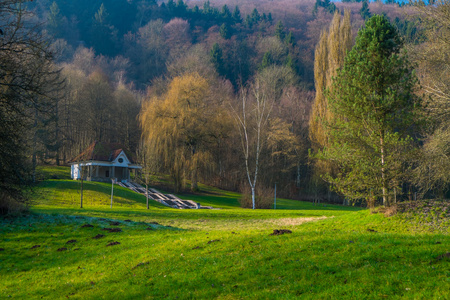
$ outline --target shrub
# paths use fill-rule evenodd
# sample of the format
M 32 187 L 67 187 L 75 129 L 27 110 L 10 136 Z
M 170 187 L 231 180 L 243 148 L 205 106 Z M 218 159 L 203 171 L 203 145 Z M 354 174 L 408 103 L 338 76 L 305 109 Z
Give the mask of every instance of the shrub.
M 259 209 L 266 209 L 273 208 L 274 202 L 274 189 L 265 187 L 256 187 L 255 203 L 255 207 Z M 244 208 L 252 208 L 252 199 L 251 190 L 248 185 L 244 185 L 244 186 L 241 190 L 242 195 L 239 201 L 240 206 Z
M 392 205 L 392 206 L 385 208 L 384 213 L 384 214 L 386 217 L 390 217 L 396 215 L 397 213 L 397 205 Z
M 9 194 L 0 192 L 0 215 L 5 215 L 9 214 L 12 215 L 19 214 L 27 210 L 26 206 L 9 195 Z

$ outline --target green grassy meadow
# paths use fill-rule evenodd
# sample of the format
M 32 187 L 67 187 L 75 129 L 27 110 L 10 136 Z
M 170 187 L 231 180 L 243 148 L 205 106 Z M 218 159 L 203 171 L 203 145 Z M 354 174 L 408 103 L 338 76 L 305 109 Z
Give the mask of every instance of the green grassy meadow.
M 14 218 L 0 217 L 0 299 L 33 299 L 261 299 L 450 299 L 450 243 L 448 227 L 431 227 L 415 221 L 414 217 L 403 215 L 388 217 L 361 208 L 333 205 L 319 206 L 294 200 L 278 200 L 276 210 L 254 210 L 238 208 L 238 194 L 203 186 L 203 194 L 179 196 L 218 208 L 211 210 L 175 210 L 151 201 L 150 210 L 145 210 L 145 197 L 116 186 L 113 208 L 109 208 L 111 184 L 85 182 L 84 209 L 79 208 L 79 182 L 68 180 L 65 168 L 42 168 L 42 181 L 32 192 L 33 206 L 29 215 Z M 276 229 L 287 229 L 293 232 L 280 235 L 269 235 Z

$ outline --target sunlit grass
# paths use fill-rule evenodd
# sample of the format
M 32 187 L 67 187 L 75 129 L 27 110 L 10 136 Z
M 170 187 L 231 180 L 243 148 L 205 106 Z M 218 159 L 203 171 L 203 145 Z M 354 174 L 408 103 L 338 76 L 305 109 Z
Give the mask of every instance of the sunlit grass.
M 81 197 L 81 182 L 72 180 L 48 180 L 41 183 L 33 189 L 31 197 L 35 204 L 54 205 L 65 207 L 80 207 Z M 83 207 L 99 207 L 111 205 L 111 184 L 107 183 L 93 182 L 83 181 Z M 114 184 L 114 189 L 113 206 L 125 206 L 129 208 L 136 207 L 144 207 L 146 202 L 145 196 Z M 155 201 L 150 201 L 151 207 L 164 207 L 163 205 Z
M 27 298 L 126 299 L 332 299 L 447 299 L 450 288 L 449 238 L 446 230 L 433 232 L 401 216 L 388 217 L 352 207 L 334 206 L 318 206 L 298 201 L 280 200 L 278 210 L 259 210 L 241 209 L 236 204 L 238 194 L 211 190 L 203 194 L 185 196 L 203 204 L 214 203 L 223 209 L 207 210 L 176 210 L 156 204 L 145 210 L 145 198 L 130 191 L 117 189 L 118 197 L 111 210 L 109 206 L 110 185 L 96 183 L 86 184 L 86 206 L 81 210 L 76 200 L 78 182 L 65 180 L 51 180 L 41 183 L 35 190 L 35 203 L 31 215 L 15 219 L 0 219 L 1 236 L 0 247 L 0 298 L 22 299 Z M 293 233 L 275 236 L 270 235 L 274 229 L 289 229 Z M 115 233 L 101 230 L 106 227 L 123 229 Z M 97 234 L 104 234 L 104 238 L 94 239 Z M 118 226 L 111 225 L 111 221 L 119 222 Z M 88 223 L 94 227 L 81 228 Z M 112 241 L 120 244 L 107 246 Z M 210 200 L 208 193 L 216 198 Z M 67 244 L 70 239 L 77 242 Z
M 55 214 L 40 214 L 12 221 L 2 220 L 2 257 L 0 273 L 2 279 L 0 297 L 27 298 L 60 298 L 68 296 L 78 298 L 189 298 L 297 298 L 370 298 L 397 297 L 433 299 L 446 296 L 450 286 L 449 259 L 438 257 L 447 252 L 449 240 L 447 234 L 413 233 L 407 224 L 399 225 L 397 220 L 363 211 L 288 227 L 294 233 L 270 237 L 272 230 L 280 227 L 276 225 L 254 226 L 241 226 L 223 219 L 214 224 L 203 222 L 204 227 L 192 230 L 166 226 L 172 224 L 169 218 L 159 221 L 163 225 L 153 225 L 154 217 L 131 214 L 130 220 L 145 218 L 148 223 L 119 221 L 122 232 L 114 233 L 105 232 L 102 227 L 116 227 L 100 217 L 121 219 L 127 215 L 125 209 L 116 209 L 112 214 L 103 209 L 95 209 L 96 218 Z M 256 225 L 257 219 L 247 218 L 240 225 Z M 189 227 L 189 220 L 183 221 L 181 213 L 177 224 Z M 93 224 L 94 228 L 80 228 L 85 223 Z M 103 239 L 92 239 L 98 234 L 105 234 Z M 112 247 L 106 244 L 116 241 L 121 243 Z M 70 240 L 77 240 L 72 244 L 66 244 Z M 40 248 L 30 249 L 38 244 Z
M 70 167 L 62 166 L 54 166 L 47 165 L 43 166 L 37 166 L 36 171 L 36 178 L 38 181 L 52 179 L 70 179 Z

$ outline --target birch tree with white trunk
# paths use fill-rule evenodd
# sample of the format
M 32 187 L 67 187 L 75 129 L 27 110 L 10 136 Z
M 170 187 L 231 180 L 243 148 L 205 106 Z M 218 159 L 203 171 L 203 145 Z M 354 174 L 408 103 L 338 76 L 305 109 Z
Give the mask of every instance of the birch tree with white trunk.
M 275 104 L 282 94 L 283 88 L 293 81 L 293 73 L 288 67 L 271 66 L 261 71 L 256 77 L 254 83 L 247 88 L 242 88 L 240 94 L 239 104 L 232 108 L 233 116 L 239 132 L 247 179 L 251 189 L 252 205 L 252 209 L 256 209 L 256 188 L 260 171 L 261 153 L 267 145 L 266 141 L 266 137 L 268 130 L 268 125 Z

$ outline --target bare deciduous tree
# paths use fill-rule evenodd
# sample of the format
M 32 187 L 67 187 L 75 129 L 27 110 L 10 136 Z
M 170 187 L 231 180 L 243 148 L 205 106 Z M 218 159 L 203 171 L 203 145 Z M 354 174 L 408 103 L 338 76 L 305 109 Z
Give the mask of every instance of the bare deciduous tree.
M 28 143 L 26 132 L 32 127 L 34 112 L 49 113 L 53 110 L 55 103 L 54 92 L 61 88 L 62 82 L 59 76 L 60 72 L 54 66 L 52 62 L 52 53 L 45 38 L 40 34 L 41 30 L 32 20 L 32 14 L 25 10 L 24 1 L 14 0 L 0 0 L 0 22 L 1 26 L 0 43 L 0 179 L 0 195 L 3 200 L 8 194 L 17 200 L 21 198 L 20 189 L 27 181 L 27 170 L 26 147 Z
M 419 5 L 415 6 L 417 12 L 421 17 L 427 38 L 427 42 L 413 47 L 411 52 L 413 57 L 418 64 L 418 72 L 421 84 L 425 92 L 429 96 L 426 108 L 433 120 L 432 126 L 427 133 L 422 155 L 418 161 L 415 177 L 416 184 L 420 185 L 423 193 L 432 191 L 443 198 L 450 182 L 450 175 L 448 171 L 450 167 L 450 78 L 450 0 L 439 0 L 433 5 Z
M 288 68 L 271 66 L 265 69 L 256 77 L 255 81 L 249 88 L 241 90 L 240 96 L 239 107 L 233 107 L 232 111 L 234 116 L 240 137 L 247 179 L 251 188 L 252 198 L 252 209 L 256 208 L 255 190 L 258 182 L 258 176 L 261 168 L 260 163 L 262 150 L 267 146 L 267 136 L 269 129 L 269 123 L 275 103 L 281 96 L 283 88 L 288 84 L 292 82 L 292 73 Z

